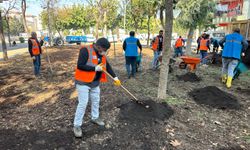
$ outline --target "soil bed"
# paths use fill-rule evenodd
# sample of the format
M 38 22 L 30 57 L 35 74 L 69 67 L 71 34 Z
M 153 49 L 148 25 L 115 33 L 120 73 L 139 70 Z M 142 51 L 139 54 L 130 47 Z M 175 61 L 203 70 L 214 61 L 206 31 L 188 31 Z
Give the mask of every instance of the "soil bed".
M 199 104 L 204 104 L 204 105 L 220 109 L 239 109 L 240 107 L 240 105 L 237 99 L 232 95 L 223 91 L 218 88 L 214 86 L 209 86 L 204 88 L 192 90 L 189 94 L 192 98 L 193 96 L 194 101 Z
M 157 103 L 151 100 L 148 100 L 143 102 L 146 104 L 144 105 L 139 104 L 133 101 L 130 102 L 122 105 L 120 107 L 120 119 L 125 120 L 129 122 L 137 123 L 139 122 L 144 123 L 148 122 L 150 123 L 155 120 L 162 120 L 162 121 L 171 117 L 173 114 L 174 113 L 172 109 L 166 104 L 161 103 Z M 149 108 L 146 108 L 145 105 L 149 106 Z
M 178 79 L 179 80 L 187 82 L 197 82 L 201 81 L 201 78 L 199 77 L 194 73 L 189 72 L 183 75 L 178 75 L 176 76 Z

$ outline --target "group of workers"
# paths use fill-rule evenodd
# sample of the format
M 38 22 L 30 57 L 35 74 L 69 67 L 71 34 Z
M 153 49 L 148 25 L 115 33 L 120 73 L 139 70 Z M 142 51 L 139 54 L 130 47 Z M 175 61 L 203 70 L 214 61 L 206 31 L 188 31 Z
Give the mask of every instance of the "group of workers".
M 75 72 L 75 83 L 78 94 L 78 102 L 73 123 L 73 130 L 75 137 L 83 137 L 81 128 L 86 109 L 89 99 L 91 100 L 91 118 L 92 122 L 103 127 L 105 125 L 104 121 L 100 118 L 99 112 L 100 96 L 100 83 L 107 82 L 107 73 L 111 75 L 114 79 L 114 85 L 121 86 L 121 83 L 117 76 L 114 72 L 106 57 L 106 53 L 110 46 L 109 41 L 105 38 L 99 38 L 96 43 L 88 46 L 85 46 L 80 49 L 77 65 Z M 220 46 L 223 48 L 222 55 L 222 61 L 223 65 L 222 72 L 222 82 L 229 88 L 231 87 L 235 69 L 248 45 L 240 33 L 240 29 L 236 28 L 233 33 L 228 35 L 219 42 Z M 123 42 L 123 49 L 125 53 L 126 66 L 128 78 L 135 77 L 136 69 L 136 59 L 142 52 L 142 46 L 138 38 L 135 37 L 135 32 L 131 30 L 129 37 Z M 41 46 L 43 45 L 43 41 L 38 41 L 36 33 L 32 31 L 31 37 L 28 41 L 29 52 L 33 60 L 34 68 L 34 72 L 36 76 L 40 75 L 41 56 L 42 52 Z M 154 55 L 152 63 L 152 68 L 157 68 L 158 58 L 161 54 L 163 49 L 163 30 L 160 30 L 159 34 L 152 40 L 152 47 Z M 209 35 L 203 35 L 198 42 L 198 49 L 200 52 L 202 64 L 206 64 L 206 58 L 210 43 L 209 39 Z M 183 48 L 185 42 L 181 36 L 175 41 L 175 52 L 174 57 L 182 56 L 183 54 L 182 48 Z M 138 53 L 138 47 L 140 50 Z

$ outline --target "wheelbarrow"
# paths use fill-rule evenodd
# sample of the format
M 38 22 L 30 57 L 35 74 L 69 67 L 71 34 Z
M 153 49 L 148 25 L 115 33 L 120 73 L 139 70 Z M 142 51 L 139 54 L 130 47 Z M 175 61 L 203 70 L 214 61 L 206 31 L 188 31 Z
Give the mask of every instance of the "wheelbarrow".
M 237 66 L 235 70 L 234 71 L 234 75 L 233 79 L 237 79 L 239 76 L 241 74 L 247 71 L 248 71 L 249 68 L 242 62 L 240 61 Z
M 200 60 L 202 59 L 193 57 L 185 56 L 181 56 L 183 57 L 179 57 L 184 61 L 179 64 L 179 68 L 184 69 L 186 69 L 187 66 L 190 70 L 190 72 L 194 72 L 196 68 L 197 64 L 198 64 L 202 61 Z
M 136 61 L 136 72 L 141 71 L 142 71 L 142 64 L 141 66 L 142 58 L 142 54 L 141 54 L 137 56 Z

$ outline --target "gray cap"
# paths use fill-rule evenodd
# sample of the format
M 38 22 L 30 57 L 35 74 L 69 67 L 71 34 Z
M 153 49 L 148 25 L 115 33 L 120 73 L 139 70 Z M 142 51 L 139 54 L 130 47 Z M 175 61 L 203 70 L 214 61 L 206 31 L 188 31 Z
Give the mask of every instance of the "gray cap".
M 96 42 L 95 44 L 98 46 L 103 47 L 101 48 L 109 49 L 110 48 L 110 44 L 109 41 L 105 38 L 99 38 Z

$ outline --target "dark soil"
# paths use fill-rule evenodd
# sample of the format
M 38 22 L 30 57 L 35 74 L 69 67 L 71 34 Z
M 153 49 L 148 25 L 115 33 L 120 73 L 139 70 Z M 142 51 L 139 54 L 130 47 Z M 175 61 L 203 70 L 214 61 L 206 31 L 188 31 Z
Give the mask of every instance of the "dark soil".
M 199 77 L 194 73 L 189 72 L 183 75 L 177 75 L 178 80 L 181 80 L 187 82 L 200 82 L 201 80 L 201 78 Z
M 222 148 L 217 149 L 219 150 L 245 150 L 239 146 L 233 146 L 232 147 Z
M 250 97 L 250 87 L 246 88 L 248 89 L 243 89 L 239 87 L 238 86 L 237 91 L 242 94 L 249 95 Z
M 237 99 L 232 95 L 223 91 L 218 88 L 214 86 L 210 86 L 203 88 L 194 90 L 189 93 L 190 96 L 194 99 L 196 103 L 212 107 L 220 109 L 239 109 L 240 107 L 240 105 Z
M 155 120 L 159 120 L 163 121 L 166 119 L 167 119 L 172 116 L 174 112 L 173 111 L 168 105 L 164 103 L 164 104 L 157 103 L 151 100 L 146 100 L 148 101 L 143 101 L 144 103 L 144 105 L 139 104 L 133 101 L 130 102 L 122 105 L 120 107 L 120 118 L 129 122 L 136 123 L 140 122 L 141 123 L 153 123 L 151 122 Z M 147 108 L 144 106 L 146 105 L 150 106 Z

